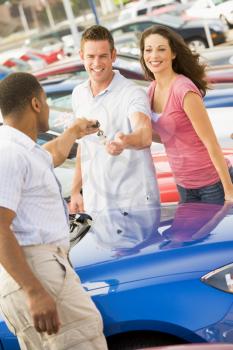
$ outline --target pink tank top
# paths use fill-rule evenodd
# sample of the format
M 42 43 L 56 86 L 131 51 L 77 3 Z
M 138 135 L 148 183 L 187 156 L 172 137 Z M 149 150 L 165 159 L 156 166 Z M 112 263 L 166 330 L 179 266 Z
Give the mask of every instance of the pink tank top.
M 171 85 L 168 99 L 164 110 L 159 118 L 153 125 L 155 132 L 159 134 L 162 141 L 165 147 L 170 165 L 176 179 L 176 183 L 186 188 L 198 188 L 213 184 L 219 181 L 219 177 L 206 148 L 196 133 L 190 121 L 183 108 L 183 102 L 185 95 L 189 92 L 197 93 L 201 98 L 202 96 L 195 84 L 188 78 L 182 75 L 178 75 Z M 153 98 L 156 81 L 153 81 L 149 87 L 148 94 L 152 105 Z

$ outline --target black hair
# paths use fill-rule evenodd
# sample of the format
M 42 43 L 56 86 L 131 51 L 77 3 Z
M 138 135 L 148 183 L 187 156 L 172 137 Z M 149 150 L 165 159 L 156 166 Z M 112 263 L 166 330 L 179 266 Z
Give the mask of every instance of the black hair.
M 36 77 L 29 73 L 17 72 L 18 73 L 13 73 L 8 76 L 0 82 L 0 107 L 3 118 L 8 115 L 12 113 L 22 112 L 31 101 L 34 96 L 38 98 L 43 90 L 41 86 Z

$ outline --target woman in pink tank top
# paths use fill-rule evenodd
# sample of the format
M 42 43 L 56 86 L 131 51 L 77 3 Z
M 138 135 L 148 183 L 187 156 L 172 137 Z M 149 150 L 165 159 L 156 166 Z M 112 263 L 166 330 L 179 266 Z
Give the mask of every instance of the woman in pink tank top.
M 207 82 L 205 78 L 205 67 L 199 63 L 199 55 L 191 51 L 185 43 L 182 37 L 168 27 L 157 25 L 143 31 L 140 43 L 141 56 L 140 60 L 147 78 L 152 81 L 148 91 L 152 109 L 153 141 L 162 142 L 165 146 L 168 158 L 175 178 L 182 202 L 194 202 L 223 203 L 224 200 L 233 202 L 233 168 L 229 166 L 224 158 L 203 102 L 202 98 L 205 94 L 207 89 Z

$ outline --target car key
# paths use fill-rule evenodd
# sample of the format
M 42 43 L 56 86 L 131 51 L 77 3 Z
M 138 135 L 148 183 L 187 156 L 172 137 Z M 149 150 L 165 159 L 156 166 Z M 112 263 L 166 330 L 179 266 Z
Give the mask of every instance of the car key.
M 97 133 L 97 135 L 99 138 L 100 143 L 103 145 L 105 145 L 107 142 L 107 138 L 104 133 L 103 130 L 99 130 Z

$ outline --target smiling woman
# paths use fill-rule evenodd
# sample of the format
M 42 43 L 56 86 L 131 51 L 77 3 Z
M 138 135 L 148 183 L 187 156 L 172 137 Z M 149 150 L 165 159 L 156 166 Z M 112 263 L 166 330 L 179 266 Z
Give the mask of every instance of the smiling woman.
M 202 100 L 207 88 L 204 66 L 199 63 L 199 55 L 192 53 L 181 37 L 174 31 L 164 26 L 154 26 L 143 32 L 140 43 L 141 57 L 141 63 L 147 77 L 152 81 L 148 92 L 152 111 L 160 116 L 153 123 L 153 140 L 162 142 L 165 146 L 168 157 L 177 185 L 182 202 L 191 202 L 222 203 L 226 200 L 233 202 L 233 168 L 224 159 L 215 134 Z

